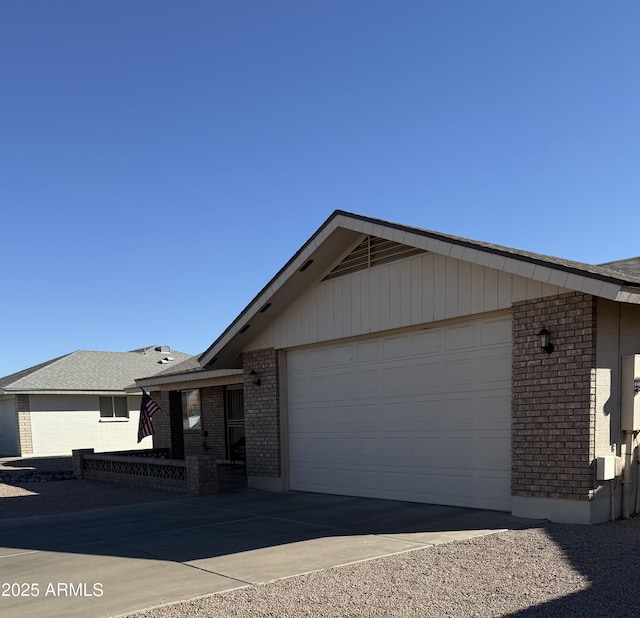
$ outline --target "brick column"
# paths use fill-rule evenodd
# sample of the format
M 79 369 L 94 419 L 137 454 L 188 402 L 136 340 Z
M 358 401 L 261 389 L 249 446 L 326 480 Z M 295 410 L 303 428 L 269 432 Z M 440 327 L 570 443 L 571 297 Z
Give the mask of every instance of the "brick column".
M 75 476 L 80 479 L 84 478 L 84 473 L 83 456 L 86 454 L 94 454 L 94 448 L 90 448 L 88 449 L 76 449 L 72 450 L 73 471 Z
M 18 423 L 18 430 L 21 456 L 33 454 L 33 447 L 31 425 L 30 399 L 28 394 L 18 394 L 16 397 L 16 408 Z
M 160 406 L 161 410 L 155 413 L 152 420 L 154 430 L 153 439 L 153 448 L 171 448 L 171 441 L 169 394 L 167 391 L 154 391 L 150 393 L 151 398 Z
M 208 456 L 198 455 L 186 455 L 185 457 L 187 484 L 187 489 L 188 493 L 196 495 L 209 495 L 217 493 L 218 488 L 217 477 L 217 469 L 215 460 Z
M 512 491 L 515 515 L 526 504 L 532 517 L 543 508 L 571 513 L 565 520 L 588 518 L 589 506 L 586 502 L 592 499 L 595 486 L 592 464 L 595 454 L 595 379 L 596 357 L 596 299 L 578 292 L 516 303 L 513 307 L 512 438 Z M 537 332 L 544 327 L 550 331 L 554 350 L 550 355 L 540 351 Z M 585 501 L 580 507 L 574 501 Z M 562 520 L 564 516 L 558 515 L 555 520 Z
M 216 459 L 226 459 L 226 453 L 225 422 L 224 399 L 224 386 L 217 386 L 215 387 L 206 387 L 201 389 L 202 422 L 204 431 L 208 434 L 205 438 L 209 455 Z
M 280 427 L 279 367 L 277 351 L 271 348 L 243 353 L 243 368 L 245 373 L 244 386 L 245 425 L 247 473 L 250 486 L 268 489 L 281 489 L 281 450 Z M 260 385 L 254 385 L 250 374 L 253 370 L 259 375 Z

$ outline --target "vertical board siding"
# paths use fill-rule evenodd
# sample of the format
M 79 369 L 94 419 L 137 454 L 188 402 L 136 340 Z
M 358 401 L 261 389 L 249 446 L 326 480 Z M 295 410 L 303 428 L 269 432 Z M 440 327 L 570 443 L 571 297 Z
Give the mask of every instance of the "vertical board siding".
M 564 293 L 568 291 L 557 286 L 538 282 L 491 268 L 432 253 L 426 253 L 319 283 L 304 294 L 295 302 L 267 329 L 255 339 L 247 349 L 284 348 L 372 333 L 508 308 L 517 301 Z

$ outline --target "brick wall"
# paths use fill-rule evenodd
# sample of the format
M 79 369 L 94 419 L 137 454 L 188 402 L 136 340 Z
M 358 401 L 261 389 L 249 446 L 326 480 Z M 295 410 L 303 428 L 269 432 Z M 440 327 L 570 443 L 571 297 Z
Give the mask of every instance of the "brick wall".
M 33 453 L 33 447 L 31 425 L 31 416 L 29 395 L 19 394 L 16 397 L 16 407 L 18 422 L 18 428 L 20 448 L 20 452 L 22 456 Z
M 592 466 L 595 448 L 596 299 L 578 292 L 516 303 L 513 307 L 512 449 L 512 494 L 518 496 L 586 500 L 591 498 L 595 484 Z M 550 331 L 554 351 L 549 355 L 540 350 L 537 335 L 543 326 Z
M 224 404 L 224 386 L 200 388 L 201 402 L 202 428 L 184 431 L 184 449 L 185 455 L 198 455 L 209 456 L 215 459 L 224 459 L 226 454 Z M 150 393 L 152 397 L 160 406 L 162 411 L 155 414 L 153 418 L 154 429 L 153 448 L 171 448 L 170 396 L 168 391 Z M 182 426 L 175 425 L 174 431 L 182 431 Z
M 278 356 L 274 349 L 257 350 L 243 353 L 243 367 L 245 372 L 244 391 L 244 401 L 247 471 L 248 476 L 267 477 L 281 477 L 281 449 L 280 430 Z M 254 385 L 249 374 L 252 370 L 258 373 L 261 385 Z
M 204 429 L 208 434 L 206 438 L 207 445 L 216 459 L 226 459 L 226 453 L 224 395 L 224 386 L 201 388 L 201 400 L 203 425 Z
M 154 414 L 152 422 L 154 427 L 153 442 L 153 448 L 171 448 L 170 416 L 169 393 L 165 391 L 155 391 L 150 393 L 151 398 L 160 406 L 161 410 Z
M 225 459 L 225 434 L 224 405 L 224 386 L 200 388 L 201 414 L 201 428 L 184 430 L 184 442 L 185 456 L 194 456 L 199 455 L 219 459 Z

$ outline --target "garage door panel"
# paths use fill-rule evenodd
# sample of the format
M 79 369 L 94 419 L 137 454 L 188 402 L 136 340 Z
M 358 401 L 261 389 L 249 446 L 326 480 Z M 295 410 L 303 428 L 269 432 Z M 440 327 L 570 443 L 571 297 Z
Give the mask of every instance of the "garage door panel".
M 510 509 L 511 324 L 509 318 L 496 318 L 467 324 L 393 335 L 363 342 L 342 343 L 338 346 L 288 352 L 288 395 L 290 446 L 290 476 L 292 489 L 506 510 Z
M 397 336 L 399 337 L 387 338 L 382 341 L 382 358 L 385 360 L 392 360 L 396 358 L 407 358 L 410 354 L 410 339 L 406 336 Z
M 356 456 L 358 461 L 365 465 L 374 466 L 379 462 L 379 455 L 381 451 L 383 442 L 382 438 L 376 437 L 375 436 L 367 437 L 359 436 L 354 445 Z
M 481 426 L 487 429 L 495 429 L 496 425 L 500 428 L 504 428 L 504 420 L 507 415 L 510 415 L 511 403 L 509 398 L 502 396 L 493 396 L 485 396 L 475 401 L 476 418 L 479 419 Z
M 480 385 L 486 384 L 488 382 L 498 382 L 503 384 L 506 380 L 505 376 L 510 376 L 511 368 L 511 355 L 501 355 L 497 356 L 488 354 L 484 357 L 480 363 L 478 369 L 478 377 Z
M 382 392 L 387 396 L 396 392 L 405 393 L 410 389 L 411 381 L 411 376 L 408 365 L 404 364 L 397 364 L 394 366 L 389 366 L 382 374 Z
M 338 393 L 348 398 L 351 394 L 353 389 L 353 376 L 351 372 L 344 372 L 346 373 L 332 374 L 330 380 L 330 388 L 326 388 L 320 393 L 317 394 L 323 397 L 323 393 L 329 392 Z
M 458 388 L 466 384 L 469 388 L 475 385 L 476 379 L 476 364 L 475 359 L 449 359 L 444 361 L 444 386 L 454 387 Z
M 301 431 L 328 431 L 331 427 L 331 418 L 332 410 L 330 406 L 311 406 L 309 407 L 300 407 L 290 408 L 290 433 L 295 434 Z
M 368 341 L 354 344 L 356 361 L 360 363 L 373 362 L 379 360 L 380 356 L 380 346 L 378 341 Z
M 363 370 L 355 372 L 352 376 L 352 380 L 356 395 L 366 394 L 370 397 L 378 393 L 380 384 L 379 383 L 379 371 L 376 369 L 372 370 Z
M 443 383 L 444 369 L 441 363 L 433 361 L 434 362 L 422 362 L 418 364 L 414 364 L 411 368 L 411 384 L 414 392 L 418 392 L 428 386 L 433 386 Z
M 341 345 L 331 348 L 331 353 L 330 357 L 332 366 L 349 365 L 353 362 L 353 347 L 352 343 L 347 345 Z
M 415 333 L 412 338 L 412 351 L 414 357 L 421 356 L 428 356 L 442 351 L 442 331 L 438 330 L 428 330 Z
M 480 341 L 479 342 L 481 346 L 486 347 L 499 346 L 504 345 L 510 347 L 512 335 L 511 328 L 511 321 L 507 320 L 502 321 L 492 321 L 479 324 Z
M 410 442 L 410 454 L 413 465 L 420 469 L 433 469 L 442 465 L 442 461 L 448 456 L 446 449 L 448 445 L 441 438 L 431 437 L 413 437 Z

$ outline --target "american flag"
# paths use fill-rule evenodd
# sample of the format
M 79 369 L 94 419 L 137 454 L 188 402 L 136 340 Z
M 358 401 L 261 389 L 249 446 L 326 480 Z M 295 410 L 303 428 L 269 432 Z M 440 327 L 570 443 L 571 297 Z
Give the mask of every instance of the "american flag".
M 154 432 L 151 418 L 160 408 L 153 400 L 143 388 L 143 392 L 140 411 L 138 433 L 138 443 L 145 437 L 153 434 Z

